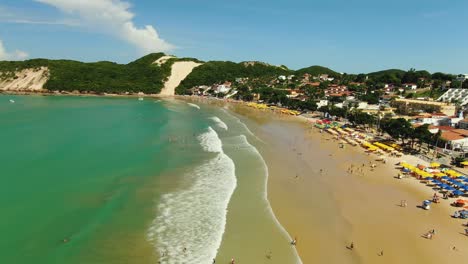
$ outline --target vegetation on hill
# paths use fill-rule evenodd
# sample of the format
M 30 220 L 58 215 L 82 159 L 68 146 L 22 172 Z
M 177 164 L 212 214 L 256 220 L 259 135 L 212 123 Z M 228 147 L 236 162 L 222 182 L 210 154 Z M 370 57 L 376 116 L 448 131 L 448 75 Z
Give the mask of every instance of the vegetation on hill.
M 236 78 L 243 78 L 247 77 L 250 78 L 271 77 L 290 74 L 293 72 L 281 67 L 273 66 L 261 63 L 245 64 L 247 63 L 236 63 L 228 61 L 210 61 L 194 69 L 181 83 L 175 91 L 179 94 L 183 94 L 186 90 L 199 85 L 210 85 L 227 81 L 235 81 Z
M 297 76 L 301 76 L 307 73 L 313 76 L 317 76 L 321 74 L 328 74 L 330 77 L 337 78 L 340 76 L 340 73 L 334 71 L 326 67 L 315 65 L 317 66 L 312 66 L 305 68 L 300 69 L 295 72 L 295 73 Z
M 5 76 L 11 76 L 13 72 L 29 68 L 38 68 L 44 66 L 49 68 L 50 73 L 50 77 L 44 88 L 49 90 L 72 91 L 76 90 L 81 92 L 86 91 L 92 91 L 98 93 L 113 93 L 132 92 L 159 93 L 163 86 L 166 78 L 170 75 L 171 67 L 171 63 L 167 63 L 161 66 L 158 66 L 152 63 L 165 54 L 161 53 L 154 53 L 145 56 L 126 65 L 106 61 L 91 63 L 86 63 L 69 60 L 58 60 L 36 59 L 24 61 L 7 62 L 7 61 L 0 62 L 0 72 L 3 72 Z

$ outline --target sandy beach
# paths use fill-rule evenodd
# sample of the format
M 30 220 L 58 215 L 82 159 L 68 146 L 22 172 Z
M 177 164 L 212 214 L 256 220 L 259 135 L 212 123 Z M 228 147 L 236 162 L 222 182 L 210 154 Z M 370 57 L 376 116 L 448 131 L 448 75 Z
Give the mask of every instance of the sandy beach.
M 450 215 L 455 211 L 446 200 L 433 206 L 432 210 L 426 211 L 417 207 L 425 199 L 431 198 L 434 191 L 414 178 L 396 179 L 397 171 L 394 164 L 399 160 L 404 160 L 413 164 L 423 163 L 416 158 L 409 156 L 390 160 L 385 164 L 375 161 L 376 155 L 368 155 L 359 147 L 347 146 L 342 150 L 329 134 L 322 134 L 300 119 L 275 115 L 268 112 L 254 111 L 243 106 L 233 106 L 233 111 L 245 117 L 245 121 L 258 137 L 269 143 L 258 147 L 267 162 L 269 169 L 268 196 L 276 216 L 292 237 L 298 238 L 297 249 L 304 263 L 461 263 L 468 258 L 468 239 L 463 233 L 465 221 L 451 218 Z M 421 237 L 431 229 L 435 229 L 437 233 L 432 240 Z M 400 207 L 400 200 L 407 200 L 408 207 Z M 374 170 L 370 169 L 370 163 L 378 164 Z M 355 244 L 353 250 L 347 248 L 351 243 Z M 350 166 L 354 166 L 353 173 L 349 172 Z

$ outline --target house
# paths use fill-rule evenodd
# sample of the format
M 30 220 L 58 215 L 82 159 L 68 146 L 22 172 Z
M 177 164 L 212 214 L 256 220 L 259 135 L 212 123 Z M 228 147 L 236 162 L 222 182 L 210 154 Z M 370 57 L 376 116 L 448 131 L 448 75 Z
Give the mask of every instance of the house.
M 467 147 L 468 147 L 468 131 L 461 129 L 460 130 L 454 129 L 456 130 L 448 131 L 442 131 L 441 136 L 441 138 L 447 142 L 445 148 L 449 147 L 451 149 L 463 149 Z
M 217 94 L 220 93 L 224 93 L 224 94 L 229 92 L 231 89 L 230 84 L 229 86 L 225 84 L 221 84 L 223 85 L 218 85 L 214 88 L 214 92 Z
M 468 80 L 468 74 L 459 74 L 456 79 L 457 81 L 464 82 L 467 80 Z
M 339 85 L 333 84 L 334 85 L 329 85 L 327 89 L 325 91 L 325 95 L 329 96 L 333 95 L 342 94 L 350 95 L 349 91 L 348 90 L 347 86 L 343 85 Z
M 417 84 L 411 83 L 406 83 L 402 85 L 403 87 L 403 88 L 407 89 L 416 90 L 418 88 Z
M 328 104 L 328 100 L 319 100 L 317 103 L 317 107 L 319 108 L 323 106 L 327 106 Z
M 318 77 L 319 80 L 324 81 L 332 81 L 335 79 L 333 78 L 328 76 L 330 75 L 326 74 L 320 74 Z
M 278 79 L 282 81 L 284 81 L 288 78 L 286 76 L 282 75 L 281 75 L 277 77 L 279 78 Z
M 461 129 L 468 129 L 468 119 L 464 119 L 460 121 L 459 120 L 458 127 Z

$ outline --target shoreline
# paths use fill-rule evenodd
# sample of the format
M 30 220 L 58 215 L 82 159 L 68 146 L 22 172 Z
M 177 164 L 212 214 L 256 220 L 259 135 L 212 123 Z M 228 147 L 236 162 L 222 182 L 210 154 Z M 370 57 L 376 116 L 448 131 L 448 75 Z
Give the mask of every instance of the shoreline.
M 246 127 L 257 137 L 270 144 L 253 144 L 259 151 L 267 166 L 266 189 L 265 194 L 274 218 L 290 237 L 298 236 L 298 244 L 296 249 L 303 263 L 429 263 L 450 262 L 461 263 L 468 258 L 466 235 L 461 233 L 465 227 L 460 226 L 467 220 L 451 219 L 449 214 L 456 210 L 449 201 L 443 200 L 428 212 L 415 207 L 423 200 L 431 197 L 434 191 L 414 178 L 396 179 L 395 164 L 397 160 L 409 162 L 413 165 L 428 163 L 418 158 L 406 155 L 400 158 L 388 158 L 387 164 L 378 163 L 374 155 L 366 155 L 359 146 L 355 147 L 346 144 L 346 148 L 340 149 L 332 136 L 325 133 L 321 134 L 307 122 L 305 118 L 278 114 L 270 111 L 252 110 L 243 102 L 227 102 L 221 99 L 201 98 L 190 96 L 175 96 L 186 101 L 196 101 L 219 106 L 219 104 L 234 108 L 233 112 L 247 119 Z M 45 94 L 52 96 L 84 96 L 111 97 L 147 97 L 162 98 L 159 96 L 125 95 L 55 94 Z M 359 166 L 370 162 L 377 163 L 377 167 L 373 170 L 368 166 L 363 166 L 361 173 L 351 173 L 347 171 L 351 165 Z M 437 230 L 437 238 L 433 240 L 421 238 L 421 234 L 433 228 Z M 406 208 L 401 208 L 398 204 L 404 197 L 410 205 Z M 352 242 L 357 245 L 353 251 L 345 247 Z M 379 256 L 380 251 L 384 251 L 386 256 Z M 323 174 L 318 170 L 323 168 Z
M 302 118 L 286 117 L 265 112 L 252 110 L 242 106 L 239 114 L 254 119 L 259 115 L 268 116 L 260 118 L 261 127 L 269 123 L 268 118 L 276 119 L 286 127 L 285 123 L 291 123 L 296 127 L 300 127 L 296 133 L 290 133 L 290 137 L 305 137 L 290 144 L 292 149 L 288 150 L 288 144 L 273 146 L 271 150 L 263 148 L 262 155 L 266 158 L 270 173 L 268 185 L 268 197 L 275 215 L 291 236 L 299 234 L 298 252 L 304 263 L 311 263 L 325 261 L 329 263 L 373 263 L 377 261 L 384 263 L 434 263 L 445 260 L 461 261 L 467 257 L 466 241 L 461 224 L 467 220 L 453 219 L 449 215 L 458 209 L 450 206 L 452 199 L 443 201 L 428 212 L 416 207 L 425 199 L 432 197 L 432 189 L 413 178 L 398 180 L 394 178 L 398 172 L 395 167 L 396 160 L 425 164 L 427 163 L 414 156 L 406 156 L 389 160 L 386 164 L 375 162 L 376 156 L 367 156 L 361 148 L 347 145 L 345 150 L 340 149 L 337 142 L 333 141 L 328 134 L 321 134 Z M 313 238 L 317 236 L 318 231 L 307 227 L 306 221 L 299 221 L 307 212 L 295 212 L 287 207 L 295 207 L 309 194 L 307 189 L 299 190 L 294 182 L 294 172 L 280 171 L 280 167 L 284 167 L 313 169 L 316 164 L 308 162 L 298 162 L 293 160 L 305 157 L 315 157 L 305 146 L 312 143 L 320 144 L 321 150 L 329 151 L 332 158 L 322 160 L 321 164 L 332 163 L 340 163 L 338 167 L 324 166 L 324 170 L 335 176 L 322 179 L 333 194 L 338 218 L 342 218 L 343 222 L 333 227 L 342 231 L 341 242 L 330 242 L 330 247 L 334 247 L 327 256 L 319 257 L 323 252 L 314 251 L 309 248 L 321 248 Z M 352 163 L 356 166 L 364 162 L 379 163 L 374 172 L 366 165 L 365 172 L 360 175 L 356 173 L 349 174 L 345 172 Z M 442 233 L 432 244 L 419 236 L 433 227 Z M 351 254 L 345 246 L 354 241 L 361 246 Z M 279 153 L 293 157 L 286 166 L 284 159 L 271 158 Z M 353 190 L 346 190 L 347 184 L 358 187 L 365 195 L 356 195 Z M 286 141 L 286 137 L 274 135 L 265 142 Z M 409 202 L 408 208 L 399 208 L 398 203 L 405 198 Z M 265 139 L 265 131 L 253 130 L 261 139 Z M 331 253 L 341 254 L 339 250 L 343 250 L 341 258 L 335 256 L 329 259 Z M 301 208 L 305 211 L 315 210 L 306 204 Z M 382 250 L 387 251 L 385 258 L 381 258 L 378 254 Z M 405 219 L 408 225 L 402 225 L 399 219 Z M 305 179 L 306 184 L 314 182 L 310 179 Z M 292 131 L 285 128 L 276 128 L 283 131 Z M 368 199 L 376 200 L 366 205 Z M 263 155 L 268 151 L 277 153 Z M 365 212 L 373 209 L 375 213 Z M 378 248 L 377 244 L 381 244 L 382 249 Z M 457 250 L 451 250 L 454 245 Z M 279 161 L 284 164 L 279 166 Z M 313 216 L 308 220 L 313 221 Z M 269 131 L 273 128 L 268 126 Z M 379 228 L 379 223 L 383 229 Z

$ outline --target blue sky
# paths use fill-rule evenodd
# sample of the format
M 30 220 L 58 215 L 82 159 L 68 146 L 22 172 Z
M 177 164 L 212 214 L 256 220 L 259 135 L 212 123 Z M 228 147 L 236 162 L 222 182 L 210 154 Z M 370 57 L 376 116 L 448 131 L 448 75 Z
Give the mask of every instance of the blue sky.
M 279 1 L 172 0 L 168 1 L 134 0 L 1 0 L 0 8 L 0 59 L 19 59 L 40 57 L 73 59 L 85 61 L 107 60 L 126 63 L 152 51 L 162 51 L 179 56 L 194 57 L 204 60 L 257 60 L 279 65 L 283 64 L 293 69 L 315 65 L 323 65 L 341 72 L 358 73 L 393 68 L 407 69 L 412 68 L 455 73 L 468 73 L 468 22 L 467 18 L 468 0 L 394 0 L 390 1 L 370 0 L 300 0 Z

